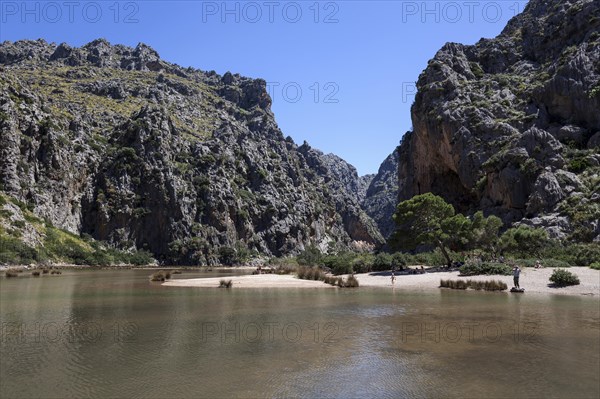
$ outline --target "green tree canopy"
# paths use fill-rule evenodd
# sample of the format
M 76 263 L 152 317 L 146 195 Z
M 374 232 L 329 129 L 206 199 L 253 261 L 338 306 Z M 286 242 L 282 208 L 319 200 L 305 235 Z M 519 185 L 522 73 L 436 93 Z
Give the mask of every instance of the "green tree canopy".
M 491 254 L 495 256 L 498 252 L 499 231 L 503 224 L 502 220 L 495 216 L 484 217 L 482 210 L 473 214 L 472 224 L 471 247 L 482 248 L 486 250 Z
M 471 221 L 461 214 L 456 214 L 453 206 L 445 202 L 444 199 L 431 193 L 426 193 L 402 202 L 398 204 L 394 219 L 398 227 L 392 239 L 391 244 L 400 249 L 414 249 L 419 245 L 427 244 L 437 246 L 441 251 L 449 266 L 452 261 L 448 253 L 450 247 L 463 245 L 468 241 L 471 228 Z
M 549 242 L 548 234 L 545 230 L 526 226 L 518 226 L 507 230 L 502 236 L 500 240 L 500 247 L 502 251 L 514 253 L 524 257 L 528 257 L 532 255 L 539 256 L 540 252 Z
M 297 260 L 300 265 L 312 266 L 316 266 L 321 264 L 323 257 L 322 253 L 318 247 L 313 245 L 309 245 L 297 256 Z

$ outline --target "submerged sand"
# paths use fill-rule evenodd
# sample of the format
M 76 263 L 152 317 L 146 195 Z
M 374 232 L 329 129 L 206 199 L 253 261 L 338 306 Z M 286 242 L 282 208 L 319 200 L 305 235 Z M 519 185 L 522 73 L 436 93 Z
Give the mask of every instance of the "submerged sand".
M 513 276 L 472 276 L 468 277 L 460 276 L 458 271 L 451 272 L 433 272 L 422 274 L 401 274 L 396 276 L 395 284 L 391 285 L 391 272 L 380 272 L 361 274 L 355 274 L 361 287 L 376 287 L 413 290 L 439 290 L 439 284 L 441 279 L 499 280 L 505 282 L 509 288 L 513 286 Z M 568 270 L 577 275 L 580 280 L 580 285 L 557 288 L 550 285 L 549 278 L 554 270 L 550 268 L 539 269 L 527 268 L 521 272 L 520 285 L 528 293 L 541 293 L 596 296 L 600 299 L 600 271 L 584 267 L 573 267 Z M 233 287 L 250 288 L 335 288 L 320 281 L 301 280 L 292 275 L 261 274 L 263 275 L 250 275 L 214 278 L 178 279 L 163 283 L 166 286 L 212 288 L 218 287 L 220 280 L 232 280 Z

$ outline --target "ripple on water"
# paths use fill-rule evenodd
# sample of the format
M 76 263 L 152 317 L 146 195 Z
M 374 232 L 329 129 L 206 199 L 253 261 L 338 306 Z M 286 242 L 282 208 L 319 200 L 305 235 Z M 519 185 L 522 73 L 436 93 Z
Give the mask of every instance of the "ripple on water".
M 51 286 L 44 296 L 33 299 L 19 290 L 1 290 L 2 321 L 33 320 L 45 315 L 47 320 L 63 320 L 69 326 L 91 321 L 100 323 L 105 333 L 99 341 L 18 343 L 2 340 L 0 347 L 0 397 L 210 397 L 370 397 L 388 398 L 407 397 L 524 397 L 565 396 L 598 397 L 597 376 L 600 370 L 599 316 L 598 301 L 522 297 L 518 299 L 472 293 L 446 293 L 439 295 L 412 293 L 406 295 L 378 290 L 312 292 L 279 290 L 267 292 L 148 288 L 147 276 L 134 274 L 131 281 L 122 273 L 117 280 L 109 273 L 99 285 L 92 280 L 99 276 L 73 273 L 73 278 Z M 512 321 L 538 323 L 540 330 L 531 340 L 514 340 L 509 334 L 493 342 L 479 336 L 473 343 L 467 340 L 431 342 L 417 335 L 406 343 L 398 336 L 405 323 L 492 323 L 497 323 L 509 330 Z M 306 334 L 298 342 L 278 334 L 274 340 L 222 340 L 220 335 L 207 340 L 202 338 L 202 322 L 245 323 L 298 323 Z M 115 321 L 133 322 L 138 328 L 133 341 L 115 340 L 111 328 Z M 332 340 L 325 340 L 327 323 L 338 328 Z M 313 337 L 315 324 L 321 328 L 318 338 Z

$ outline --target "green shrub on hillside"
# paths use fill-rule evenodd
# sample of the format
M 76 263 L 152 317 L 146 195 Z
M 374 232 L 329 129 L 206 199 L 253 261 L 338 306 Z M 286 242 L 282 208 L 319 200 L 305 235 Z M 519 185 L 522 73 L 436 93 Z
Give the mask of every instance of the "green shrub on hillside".
M 45 253 L 27 245 L 19 239 L 2 234 L 0 234 L 0 263 L 9 264 L 26 264 L 37 263 L 46 259 Z
M 225 265 L 229 266 L 233 265 L 236 261 L 236 251 L 232 248 L 227 246 L 223 246 L 218 249 L 219 259 L 222 265 Z
M 581 157 L 577 158 L 575 158 L 569 161 L 568 166 L 568 170 L 575 173 L 580 173 L 584 171 L 586 169 L 591 166 L 591 165 L 587 158 Z
M 128 254 L 127 252 L 126 256 L 129 260 L 125 263 L 141 266 L 142 265 L 147 265 L 153 263 L 154 261 L 152 254 L 147 251 L 141 250 Z
M 472 72 L 475 76 L 477 79 L 481 79 L 484 75 L 484 71 L 483 70 L 479 64 L 475 62 L 469 62 L 470 68 Z
M 14 223 L 7 221 L 11 227 L 9 230 L 10 234 L 0 227 L 0 263 L 7 264 L 37 264 L 50 261 L 82 265 L 100 266 L 116 264 L 133 264 L 137 265 L 152 264 L 154 260 L 151 254 L 144 251 L 128 252 L 106 247 L 86 234 L 81 237 L 66 231 L 61 230 L 35 216 L 26 204 L 11 197 L 0 194 L 0 200 L 5 204 L 8 199 L 19 207 L 25 220 Z M 42 239 L 42 243 L 35 248 L 28 245 L 20 239 L 20 234 L 27 225 L 36 230 Z M 0 218 L 4 219 L 6 215 L 0 214 Z
M 81 239 L 76 238 L 70 234 L 53 228 L 51 229 L 47 229 L 44 242 L 44 246 L 49 253 L 52 254 L 59 259 L 78 265 L 84 265 L 89 264 L 87 260 L 88 257 L 93 254 L 94 250 L 90 247 L 83 243 Z

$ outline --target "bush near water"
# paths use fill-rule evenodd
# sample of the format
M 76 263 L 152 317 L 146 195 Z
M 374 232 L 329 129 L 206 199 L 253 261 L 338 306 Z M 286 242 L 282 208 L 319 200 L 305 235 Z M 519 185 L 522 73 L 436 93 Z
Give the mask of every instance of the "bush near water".
M 579 285 L 580 283 L 578 276 L 565 269 L 554 269 L 553 273 L 549 279 L 556 286 L 561 287 L 573 285 Z
M 156 272 L 151 275 L 150 280 L 156 282 L 163 282 L 171 278 L 171 272 L 162 270 L 157 272 Z
M 233 284 L 232 280 L 227 280 L 221 279 L 219 283 L 219 288 L 226 288 L 228 289 L 232 287 L 233 285 Z

